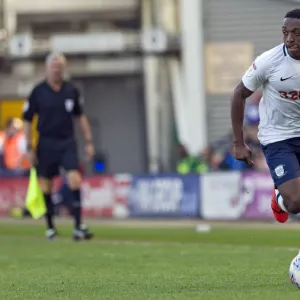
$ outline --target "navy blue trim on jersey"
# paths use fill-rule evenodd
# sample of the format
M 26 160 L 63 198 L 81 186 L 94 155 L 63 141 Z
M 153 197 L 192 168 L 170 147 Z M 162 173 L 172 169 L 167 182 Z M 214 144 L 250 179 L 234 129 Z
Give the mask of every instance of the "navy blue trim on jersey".
M 284 56 L 287 56 L 286 50 L 286 46 L 284 44 L 283 47 Z

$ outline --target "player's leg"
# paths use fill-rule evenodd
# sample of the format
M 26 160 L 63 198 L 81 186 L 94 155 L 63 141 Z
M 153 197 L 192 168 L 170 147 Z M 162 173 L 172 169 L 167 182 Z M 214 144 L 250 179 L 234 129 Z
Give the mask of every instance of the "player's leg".
M 67 183 L 67 179 L 65 177 L 57 193 L 57 195 L 60 199 L 60 207 L 65 207 L 68 211 L 71 216 L 73 215 L 73 197 L 72 192 L 69 187 Z
M 56 233 L 56 229 L 55 228 L 53 219 L 54 217 L 54 204 L 53 204 L 51 195 L 52 193 L 52 179 L 45 178 L 40 176 L 39 180 L 41 188 L 43 192 L 47 209 L 46 218 L 47 229 L 46 234 L 47 238 L 51 239 L 55 237 Z
M 77 170 L 68 170 L 67 174 L 68 186 L 71 192 L 73 200 L 73 207 L 74 227 L 73 238 L 76 240 L 86 239 L 90 239 L 94 236 L 93 235 L 90 231 L 87 226 L 82 223 L 82 208 L 81 193 L 80 188 L 82 179 L 81 176 L 80 172 Z
M 68 170 L 67 175 L 67 180 L 68 188 L 69 188 L 72 199 L 73 212 L 74 220 L 75 224 L 74 225 L 75 229 L 79 230 L 81 225 L 81 193 L 80 189 L 81 185 L 81 176 L 78 170 Z
M 47 229 L 46 234 L 47 238 L 52 239 L 55 237 L 56 233 L 54 222 L 54 205 L 52 199 L 52 179 L 59 174 L 59 158 L 60 158 L 58 150 L 54 148 L 55 145 L 50 141 L 44 139 L 40 139 L 37 149 L 37 158 L 38 162 L 37 169 L 40 183 L 44 196 L 47 209 L 46 217 L 46 221 Z
M 297 160 L 298 160 L 298 164 L 294 162 L 295 166 L 294 173 L 295 171 L 295 178 L 288 181 L 279 186 L 278 189 L 280 193 L 277 196 L 279 205 L 285 210 L 292 214 L 296 214 L 300 213 L 300 139 L 296 138 L 289 140 L 290 147 L 292 147 L 296 154 Z
M 278 186 L 278 190 L 279 192 L 277 195 L 277 201 L 280 207 L 285 211 L 292 214 L 296 214 L 300 213 L 300 174 L 299 177 L 289 180 L 286 182 Z
M 62 162 L 62 166 L 67 172 L 67 183 L 70 190 L 70 194 L 72 195 L 73 201 L 74 232 L 73 236 L 75 240 L 86 239 L 92 238 L 92 234 L 86 226 L 82 224 L 82 209 L 81 192 L 80 188 L 81 188 L 82 177 L 79 171 L 79 162 L 77 152 L 77 147 L 75 141 L 70 141 L 66 147 L 63 153 Z
M 274 143 L 262 148 L 264 153 L 270 170 L 271 175 L 275 184 L 275 189 L 271 204 L 274 216 L 278 222 L 284 223 L 288 218 L 288 213 L 296 213 L 300 207 L 300 168 L 298 159 L 292 144 L 288 141 L 284 141 L 280 142 Z

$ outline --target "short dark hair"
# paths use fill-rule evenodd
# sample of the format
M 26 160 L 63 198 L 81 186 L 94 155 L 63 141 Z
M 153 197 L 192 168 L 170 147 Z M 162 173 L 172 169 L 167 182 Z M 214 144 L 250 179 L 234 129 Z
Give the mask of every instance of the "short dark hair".
M 295 9 L 293 10 L 292 10 L 286 13 L 285 18 L 289 18 L 300 19 L 300 9 Z

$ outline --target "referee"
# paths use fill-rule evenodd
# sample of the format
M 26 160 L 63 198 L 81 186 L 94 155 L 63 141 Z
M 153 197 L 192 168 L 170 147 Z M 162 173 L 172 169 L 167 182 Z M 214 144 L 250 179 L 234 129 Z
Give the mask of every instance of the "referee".
M 47 208 L 46 219 L 48 228 L 46 232 L 46 237 L 51 240 L 55 237 L 57 232 L 53 222 L 54 210 L 54 206 L 51 198 L 53 178 L 59 174 L 60 168 L 63 168 L 66 172 L 68 184 L 73 198 L 73 214 L 75 222 L 73 236 L 74 240 L 90 239 L 92 234 L 86 226 L 81 223 L 81 196 L 80 192 L 81 178 L 76 144 L 74 130 L 73 120 L 75 119 L 79 122 L 86 144 L 85 151 L 88 159 L 92 159 L 94 155 L 94 147 L 90 127 L 81 105 L 79 91 L 73 84 L 63 79 L 66 62 L 65 57 L 59 53 L 51 53 L 46 59 L 46 79 L 35 86 L 23 107 L 24 130 L 26 138 L 28 156 L 32 165 L 37 166 L 37 170 L 40 178 L 41 187 L 43 191 Z M 35 114 L 39 115 L 37 129 L 39 133 L 39 139 L 36 153 L 32 148 L 31 131 L 31 124 Z

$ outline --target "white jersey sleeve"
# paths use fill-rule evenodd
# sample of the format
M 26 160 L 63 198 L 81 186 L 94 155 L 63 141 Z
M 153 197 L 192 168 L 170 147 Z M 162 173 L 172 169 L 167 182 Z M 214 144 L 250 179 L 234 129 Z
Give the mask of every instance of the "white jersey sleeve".
M 267 81 L 271 73 L 271 69 L 272 65 L 271 58 L 268 52 L 266 52 L 261 55 L 256 58 L 256 59 L 250 67 L 246 72 L 243 77 L 242 80 L 243 83 L 246 88 L 253 92 L 255 91 L 262 85 Z

